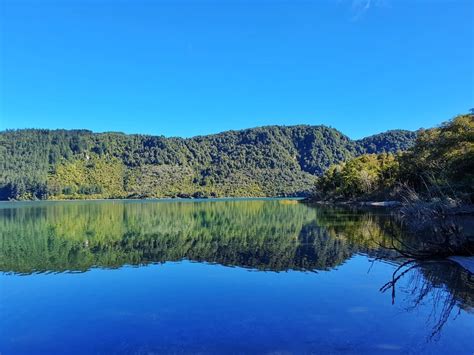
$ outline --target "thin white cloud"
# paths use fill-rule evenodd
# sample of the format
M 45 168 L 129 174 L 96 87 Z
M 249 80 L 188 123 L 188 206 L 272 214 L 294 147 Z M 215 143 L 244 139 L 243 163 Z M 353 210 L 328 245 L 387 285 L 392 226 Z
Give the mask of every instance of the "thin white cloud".
M 354 18 L 355 20 L 361 17 L 367 13 L 370 9 L 378 7 L 387 6 L 388 4 L 388 0 L 352 0 L 352 9 L 354 14 Z

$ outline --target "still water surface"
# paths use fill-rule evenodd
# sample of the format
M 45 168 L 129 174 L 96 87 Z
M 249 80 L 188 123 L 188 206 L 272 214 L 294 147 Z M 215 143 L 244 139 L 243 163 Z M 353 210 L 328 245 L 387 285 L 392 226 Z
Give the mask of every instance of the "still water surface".
M 404 236 L 398 225 L 384 212 L 369 212 L 310 206 L 291 200 L 225 200 L 221 201 L 118 201 L 0 203 L 0 354 L 33 353 L 280 353 L 417 353 L 472 354 L 474 350 L 474 277 L 455 264 L 447 261 L 426 263 L 407 272 L 396 284 L 394 299 L 390 288 L 385 294 L 380 290 L 401 262 L 393 252 L 380 248 L 394 234 Z

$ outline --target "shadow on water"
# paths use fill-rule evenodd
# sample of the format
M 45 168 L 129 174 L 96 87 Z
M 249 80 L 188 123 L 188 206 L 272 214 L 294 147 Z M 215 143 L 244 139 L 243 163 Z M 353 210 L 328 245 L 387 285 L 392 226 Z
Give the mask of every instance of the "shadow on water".
M 142 265 L 172 261 L 188 260 L 276 272 L 293 270 L 317 272 L 336 268 L 356 254 L 362 254 L 374 260 L 392 264 L 395 270 L 391 279 L 380 290 L 391 293 L 393 303 L 402 293 L 407 311 L 413 310 L 429 299 L 434 306 L 429 322 L 433 324 L 430 339 L 436 339 L 449 318 L 462 310 L 472 313 L 474 305 L 474 288 L 473 275 L 451 262 L 444 260 L 412 260 L 396 251 L 415 238 L 402 230 L 400 226 L 388 213 L 377 211 L 366 211 L 288 203 L 280 200 L 254 200 L 250 201 L 192 202 L 177 202 L 167 203 L 118 201 L 114 202 L 40 203 L 22 205 L 0 204 L 0 272 L 22 274 L 57 272 L 84 272 L 92 268 L 116 268 L 126 265 Z

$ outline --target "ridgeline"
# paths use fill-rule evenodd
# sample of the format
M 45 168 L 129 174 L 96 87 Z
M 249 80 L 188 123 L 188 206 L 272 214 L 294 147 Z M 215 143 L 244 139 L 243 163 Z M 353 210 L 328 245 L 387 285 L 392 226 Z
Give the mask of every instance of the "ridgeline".
M 56 130 L 34 129 L 10 130 L 0 132 L 0 200 L 112 198 L 278 196 L 306 196 L 313 190 L 318 176 L 322 175 L 330 166 L 367 153 L 392 153 L 405 150 L 413 146 L 416 136 L 415 132 L 399 130 L 391 131 L 359 140 L 352 140 L 335 129 L 323 126 L 270 126 L 189 138 L 168 138 L 161 136 L 139 135 L 129 135 L 121 133 L 96 133 L 86 130 Z

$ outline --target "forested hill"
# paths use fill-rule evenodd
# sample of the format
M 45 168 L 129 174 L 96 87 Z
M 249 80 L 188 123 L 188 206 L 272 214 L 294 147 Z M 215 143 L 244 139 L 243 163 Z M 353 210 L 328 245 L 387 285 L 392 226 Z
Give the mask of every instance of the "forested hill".
M 367 152 L 393 152 L 409 148 L 414 142 L 416 133 L 408 131 L 391 131 L 356 141 L 350 139 L 337 130 L 323 126 L 270 126 L 189 138 L 167 138 L 162 136 L 128 135 L 121 133 L 95 133 L 85 130 L 11 130 L 0 132 L 0 199 L 88 198 L 238 196 L 276 196 L 303 195 L 313 188 L 316 177 L 324 172 L 330 165 Z
M 413 146 L 416 138 L 416 133 L 414 132 L 402 130 L 392 130 L 386 132 L 367 137 L 362 139 L 356 142 L 358 143 L 366 154 L 374 154 L 385 152 L 393 152 L 399 150 L 405 150 L 409 147 Z

